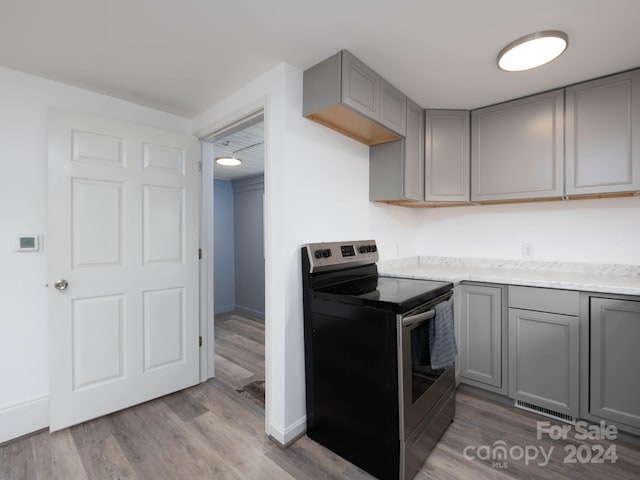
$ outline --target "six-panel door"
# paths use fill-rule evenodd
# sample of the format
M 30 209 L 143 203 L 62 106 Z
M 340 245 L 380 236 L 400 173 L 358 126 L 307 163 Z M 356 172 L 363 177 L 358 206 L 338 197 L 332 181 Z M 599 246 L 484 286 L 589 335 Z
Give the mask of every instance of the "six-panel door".
M 56 430 L 196 384 L 199 376 L 198 261 L 198 199 L 197 140 L 187 135 L 55 110 L 50 113 L 48 224 L 51 381 L 51 429 Z M 69 283 L 65 291 L 54 288 L 55 282 L 62 279 Z

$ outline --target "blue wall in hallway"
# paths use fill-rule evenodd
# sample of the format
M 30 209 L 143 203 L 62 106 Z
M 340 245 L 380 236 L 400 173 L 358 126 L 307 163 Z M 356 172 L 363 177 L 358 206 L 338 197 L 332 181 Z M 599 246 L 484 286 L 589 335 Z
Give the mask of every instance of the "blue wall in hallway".
M 215 314 L 233 310 L 235 306 L 235 269 L 234 260 L 235 256 L 234 237 L 234 198 L 232 182 L 223 180 L 214 180 L 214 298 Z

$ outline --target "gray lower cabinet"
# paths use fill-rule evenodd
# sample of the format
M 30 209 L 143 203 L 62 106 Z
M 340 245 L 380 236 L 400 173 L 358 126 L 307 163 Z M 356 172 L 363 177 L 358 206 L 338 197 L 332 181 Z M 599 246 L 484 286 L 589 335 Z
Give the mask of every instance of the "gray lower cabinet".
M 471 199 L 469 193 L 470 183 L 470 126 L 469 111 L 463 110 L 427 110 L 425 112 L 425 201 L 462 202 L 467 202 Z
M 575 417 L 579 416 L 579 317 L 575 316 L 509 308 L 509 396 L 514 399 Z
M 640 190 L 640 117 L 640 69 L 571 86 L 566 89 L 566 117 L 565 121 L 566 135 L 566 195 L 594 194 Z
M 558 90 L 472 111 L 471 126 L 471 201 L 491 201 L 561 197 L 564 193 L 563 171 L 564 163 L 564 132 L 563 123 L 564 101 L 564 90 Z
M 370 148 L 370 185 L 369 192 L 371 201 L 394 201 L 401 200 L 422 201 L 424 197 L 424 139 L 423 135 L 424 125 L 423 108 L 408 100 L 406 112 L 406 137 L 400 140 L 372 146 Z
M 456 314 L 457 334 L 459 346 L 459 359 L 460 381 L 478 387 L 501 393 L 505 393 L 506 380 L 503 376 L 503 359 L 506 363 L 506 352 L 503 352 L 503 297 L 503 287 L 497 286 L 464 284 L 458 287 L 458 303 L 455 310 Z
M 590 364 L 589 413 L 605 419 L 625 424 L 640 429 L 640 301 L 636 301 L 606 298 L 590 297 Z

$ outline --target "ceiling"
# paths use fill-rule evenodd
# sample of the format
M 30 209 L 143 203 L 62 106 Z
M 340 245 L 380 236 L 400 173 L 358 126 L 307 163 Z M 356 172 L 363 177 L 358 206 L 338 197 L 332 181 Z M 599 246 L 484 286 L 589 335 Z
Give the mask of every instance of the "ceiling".
M 470 109 L 640 66 L 640 0 L 326 0 L 319 2 L 292 0 L 179 0 L 2 0 L 0 4 L 0 65 L 146 105 L 189 118 L 207 109 L 262 73 L 284 61 L 303 70 L 345 47 L 424 108 L 463 108 Z M 529 72 L 507 73 L 496 69 L 496 55 L 504 45 L 524 35 L 546 29 L 560 29 L 569 34 L 569 48 L 557 61 Z
M 241 160 L 242 164 L 234 167 L 218 165 L 214 162 L 214 178 L 222 180 L 233 180 L 244 177 L 260 174 L 264 172 L 264 120 L 260 122 L 229 134 L 217 136 L 213 143 L 214 147 L 214 158 L 225 156 L 232 156 Z

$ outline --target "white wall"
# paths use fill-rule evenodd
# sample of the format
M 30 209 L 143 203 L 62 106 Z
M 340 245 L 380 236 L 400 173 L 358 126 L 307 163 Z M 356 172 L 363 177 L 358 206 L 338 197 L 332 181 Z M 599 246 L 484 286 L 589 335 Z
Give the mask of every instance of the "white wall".
M 533 243 L 533 260 L 557 261 L 640 264 L 640 197 L 577 200 L 501 205 L 488 205 L 420 210 L 418 218 L 417 241 L 417 254 L 422 255 L 513 259 L 522 259 L 522 243 Z
M 267 409 L 266 416 L 267 432 L 283 444 L 305 429 L 305 412 L 303 335 L 300 248 L 306 242 L 377 238 L 383 258 L 415 255 L 415 211 L 368 203 L 368 147 L 302 117 L 302 72 L 290 66 L 282 64 L 244 87 L 194 120 L 194 130 L 205 136 L 263 105 L 265 113 L 266 274 L 266 301 Z
M 48 423 L 47 398 L 49 391 L 49 376 L 48 357 L 49 353 L 46 254 L 56 254 L 47 250 L 47 237 L 43 238 L 43 249 L 36 253 L 16 253 L 14 249 L 15 235 L 22 233 L 44 234 L 46 225 L 47 167 L 47 110 L 51 106 L 189 133 L 190 122 L 185 119 L 108 97 L 0 67 L 0 273 L 0 442 L 28 432 L 29 428 L 42 428 L 43 414 Z M 11 420 L 21 416 L 21 406 L 37 410 L 38 419 L 32 413 L 23 415 L 26 423 Z

